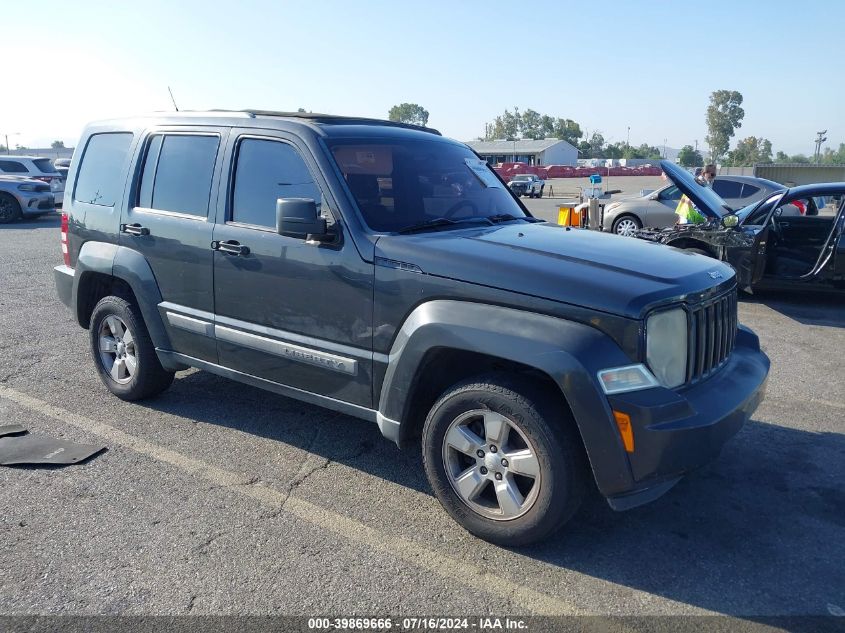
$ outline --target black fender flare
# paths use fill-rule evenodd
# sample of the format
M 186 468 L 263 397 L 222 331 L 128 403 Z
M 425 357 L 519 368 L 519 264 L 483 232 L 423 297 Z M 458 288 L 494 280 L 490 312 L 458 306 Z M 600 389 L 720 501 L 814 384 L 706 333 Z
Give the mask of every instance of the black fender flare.
M 633 482 L 630 466 L 607 399 L 599 385 L 596 373 L 601 369 L 628 365 L 632 362 L 611 338 L 593 327 L 559 318 L 506 307 L 451 300 L 434 300 L 422 304 L 412 311 L 399 330 L 390 352 L 379 404 L 378 423 L 384 435 L 398 443 L 402 434 L 402 423 L 409 419 L 410 396 L 417 369 L 428 351 L 438 348 L 465 350 L 517 362 L 542 372 L 553 380 L 568 403 L 581 436 L 597 483 L 601 492 L 625 489 Z
M 86 273 L 98 273 L 120 279 L 129 285 L 135 297 L 152 341 L 156 348 L 171 349 L 169 337 L 157 308 L 162 299 L 158 285 L 150 265 L 142 254 L 129 248 L 106 242 L 88 241 L 82 245 L 76 262 L 72 294 L 77 322 L 82 325 L 84 321 L 80 312 L 81 306 L 78 300 L 78 293 L 80 285 L 85 282 Z

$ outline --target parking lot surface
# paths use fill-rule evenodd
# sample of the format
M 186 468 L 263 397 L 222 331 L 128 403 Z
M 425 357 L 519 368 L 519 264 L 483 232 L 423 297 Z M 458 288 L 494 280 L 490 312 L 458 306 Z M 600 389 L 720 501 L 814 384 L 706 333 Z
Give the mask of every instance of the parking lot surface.
M 0 534 L 0 614 L 369 614 L 729 614 L 743 617 L 842 613 L 845 606 L 845 389 L 842 378 L 845 341 L 845 302 L 820 296 L 744 298 L 739 308 L 742 321 L 756 330 L 773 363 L 766 399 L 751 421 L 712 464 L 688 476 L 658 502 L 619 514 L 594 497 L 556 538 L 528 549 L 508 550 L 483 543 L 460 529 L 437 504 L 426 483 L 418 450 L 400 451 L 367 423 L 197 371 L 181 372 L 168 392 L 153 400 L 132 404 L 111 397 L 97 377 L 88 353 L 87 336 L 55 296 L 52 267 L 61 262 L 58 216 L 37 221 L 0 227 L 0 425 L 20 423 L 36 434 L 107 446 L 109 450 L 85 463 L 61 469 L 0 468 Z

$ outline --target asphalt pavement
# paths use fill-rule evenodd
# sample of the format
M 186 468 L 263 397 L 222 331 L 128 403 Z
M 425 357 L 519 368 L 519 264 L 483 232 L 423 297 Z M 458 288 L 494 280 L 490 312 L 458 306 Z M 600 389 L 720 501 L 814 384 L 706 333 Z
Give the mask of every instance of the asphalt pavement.
M 845 387 L 842 380 L 845 345 L 845 302 L 817 296 L 743 298 L 740 319 L 758 332 L 773 363 L 766 401 L 715 462 L 688 476 L 657 502 L 623 513 L 613 512 L 601 498 L 593 497 L 557 538 L 530 548 L 509 551 L 477 540 L 453 523 L 433 497 L 425 479 L 418 449 L 400 451 L 378 434 L 377 426 L 197 371 L 182 372 L 166 394 L 144 403 L 125 403 L 110 395 L 98 380 L 88 351 L 87 336 L 55 296 L 52 267 L 61 262 L 58 217 L 0 227 L 0 425 L 20 423 L 36 434 L 108 446 L 108 451 L 85 463 L 61 469 L 0 468 L 0 615 L 47 614 L 410 615 L 601 614 L 607 615 L 728 614 L 744 617 L 844 613 L 845 607 Z

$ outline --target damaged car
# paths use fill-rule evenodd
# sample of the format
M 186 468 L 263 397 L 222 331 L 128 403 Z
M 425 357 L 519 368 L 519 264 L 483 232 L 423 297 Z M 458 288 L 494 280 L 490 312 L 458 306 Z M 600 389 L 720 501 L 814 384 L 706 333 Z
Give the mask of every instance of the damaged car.
M 845 290 L 845 236 L 843 232 L 845 200 L 845 183 L 822 183 L 785 188 L 734 212 L 713 190 L 701 185 L 687 171 L 663 160 L 661 166 L 666 174 L 707 219 L 704 223 L 679 225 L 663 230 L 640 230 L 637 237 L 710 256 L 730 264 L 736 271 L 739 286 L 747 292 L 766 289 L 802 289 Z

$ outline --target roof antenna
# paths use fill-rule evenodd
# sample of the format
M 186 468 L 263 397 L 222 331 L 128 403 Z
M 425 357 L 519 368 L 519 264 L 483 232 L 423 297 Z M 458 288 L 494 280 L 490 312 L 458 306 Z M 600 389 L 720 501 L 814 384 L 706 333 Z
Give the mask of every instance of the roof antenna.
M 168 90 L 170 94 L 172 102 L 173 102 L 174 108 L 177 112 L 179 111 L 178 107 L 176 104 L 172 91 L 168 85 Z

